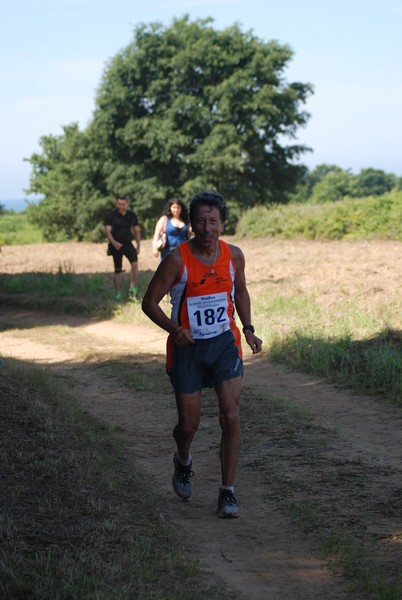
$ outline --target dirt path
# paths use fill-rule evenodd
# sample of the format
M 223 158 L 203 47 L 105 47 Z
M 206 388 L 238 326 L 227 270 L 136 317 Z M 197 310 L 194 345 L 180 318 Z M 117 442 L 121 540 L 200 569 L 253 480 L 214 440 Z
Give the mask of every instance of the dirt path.
M 160 512 L 177 526 L 195 557 L 199 557 L 207 575 L 232 593 L 233 598 L 255 600 L 358 599 L 362 597 L 350 588 L 350 582 L 340 574 L 334 574 L 311 540 L 290 516 L 289 507 L 292 503 L 317 506 L 317 516 L 335 530 L 346 530 L 357 539 L 372 542 L 380 560 L 385 556 L 397 569 L 401 563 L 402 418 L 394 409 L 374 400 L 338 391 L 315 378 L 292 372 L 261 357 L 247 358 L 242 405 L 243 446 L 238 472 L 237 490 L 241 508 L 241 518 L 231 521 L 219 520 L 215 514 L 219 468 L 218 450 L 219 434 L 214 395 L 205 393 L 201 426 L 193 446 L 194 495 L 190 502 L 180 502 L 171 489 L 173 441 L 171 435 L 176 416 L 173 397 L 167 380 L 163 375 L 165 335 L 152 325 L 131 326 L 72 317 L 57 317 L 20 309 L 2 308 L 0 319 L 2 357 L 9 356 L 46 365 L 57 375 L 66 379 L 82 407 L 100 419 L 122 429 L 127 442 L 128 456 L 144 474 L 144 483 L 164 497 Z M 116 360 L 142 377 L 142 382 L 130 386 L 113 365 Z

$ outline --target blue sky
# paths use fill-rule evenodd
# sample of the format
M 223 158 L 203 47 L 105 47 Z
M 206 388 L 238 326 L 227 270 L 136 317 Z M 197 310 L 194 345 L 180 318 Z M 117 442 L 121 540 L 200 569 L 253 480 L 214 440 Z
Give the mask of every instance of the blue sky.
M 136 24 L 157 21 L 168 24 L 175 18 L 188 13 L 192 19 L 212 17 L 216 28 L 223 28 L 236 22 L 265 41 L 276 39 L 291 46 L 296 54 L 285 74 L 288 81 L 311 82 L 316 90 L 305 108 L 312 114 L 308 126 L 299 130 L 298 141 L 312 147 L 315 152 L 305 155 L 303 161 L 310 168 L 322 163 L 332 163 L 356 173 L 362 168 L 373 167 L 402 176 L 402 0 L 338 0 L 334 2 L 309 0 L 1 0 L 0 66 L 1 82 L 0 107 L 0 200 L 24 197 L 23 189 L 29 186 L 30 165 L 22 160 L 40 149 L 38 142 L 42 135 L 61 134 L 61 126 L 77 121 L 83 129 L 91 119 L 96 91 L 107 60 L 131 42 Z

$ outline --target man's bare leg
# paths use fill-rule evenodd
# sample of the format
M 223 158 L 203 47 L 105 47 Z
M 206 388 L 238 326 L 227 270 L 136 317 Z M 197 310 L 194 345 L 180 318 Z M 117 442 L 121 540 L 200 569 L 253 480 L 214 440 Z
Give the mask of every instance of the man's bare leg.
M 195 434 L 199 426 L 201 409 L 200 410 L 201 391 L 191 393 L 176 393 L 176 401 L 178 413 L 178 422 L 173 431 L 173 436 L 176 442 L 178 454 L 184 462 L 189 458 L 191 444 Z
M 138 261 L 131 263 L 130 278 L 130 288 L 138 288 L 138 276 L 139 274 Z
M 241 440 L 240 431 L 239 406 L 241 387 L 241 378 L 239 377 L 221 383 L 215 388 L 219 399 L 220 415 L 220 423 L 222 431 L 221 444 L 220 448 L 221 456 L 222 483 L 219 490 L 218 507 L 218 516 L 224 518 L 234 518 L 239 516 L 239 510 L 234 493 L 234 484 L 236 471 L 240 449 Z
M 121 284 L 122 276 L 121 272 L 115 272 L 113 278 L 114 288 L 116 293 L 121 293 Z
M 239 409 L 239 405 L 241 389 L 241 377 L 237 377 L 223 382 L 215 388 L 218 396 L 220 412 L 219 418 L 222 431 L 221 444 L 220 450 L 221 456 L 222 484 L 226 486 L 230 486 L 234 485 L 236 471 L 241 443 Z
M 191 469 L 192 465 L 192 461 L 190 451 L 191 444 L 200 422 L 200 404 L 201 392 L 196 392 L 190 394 L 176 393 L 176 398 L 179 420 L 173 431 L 173 436 L 176 442 L 177 448 L 173 461 L 175 468 L 172 480 L 173 488 L 176 494 L 184 500 L 188 500 L 192 494 L 192 485 L 191 480 L 193 473 Z

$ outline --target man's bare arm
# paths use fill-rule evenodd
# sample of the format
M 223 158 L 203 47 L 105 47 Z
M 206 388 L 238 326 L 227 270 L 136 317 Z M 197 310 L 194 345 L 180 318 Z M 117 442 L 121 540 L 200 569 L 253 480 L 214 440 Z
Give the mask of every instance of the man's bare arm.
M 140 229 L 138 225 L 134 225 L 133 228 L 133 232 L 136 243 L 136 247 L 138 255 L 140 253 L 140 249 L 141 239 Z
M 239 317 L 243 327 L 252 323 L 251 318 L 251 305 L 250 296 L 246 285 L 245 270 L 245 259 L 242 251 L 238 247 L 230 245 L 230 248 L 236 272 L 235 279 L 235 303 L 236 311 Z M 245 330 L 244 335 L 247 343 L 254 354 L 260 352 L 262 347 L 262 340 L 255 335 L 251 330 Z
M 142 302 L 142 309 L 147 316 L 157 325 L 169 333 L 174 335 L 174 340 L 177 345 L 184 345 L 194 342 L 190 331 L 182 328 L 165 314 L 159 305 L 161 301 L 170 290 L 174 283 L 180 275 L 182 262 L 181 255 L 177 248 L 167 256 L 159 265 L 149 285 Z
M 117 251 L 118 250 L 122 247 L 122 244 L 114 239 L 112 232 L 112 226 L 110 225 L 105 225 L 105 232 L 106 236 L 109 241 L 114 247 Z

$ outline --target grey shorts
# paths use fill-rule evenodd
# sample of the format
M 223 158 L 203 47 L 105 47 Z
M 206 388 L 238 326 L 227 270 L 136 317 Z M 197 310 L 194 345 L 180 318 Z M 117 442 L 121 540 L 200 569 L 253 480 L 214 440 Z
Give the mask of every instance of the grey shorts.
M 184 346 L 174 346 L 172 368 L 170 372 L 170 379 L 175 392 L 190 393 L 201 390 L 206 387 L 212 388 L 224 381 L 238 377 L 243 375 L 243 362 L 240 356 L 238 348 L 235 344 L 235 339 L 231 330 L 208 340 L 196 340 L 195 344 L 191 344 Z

